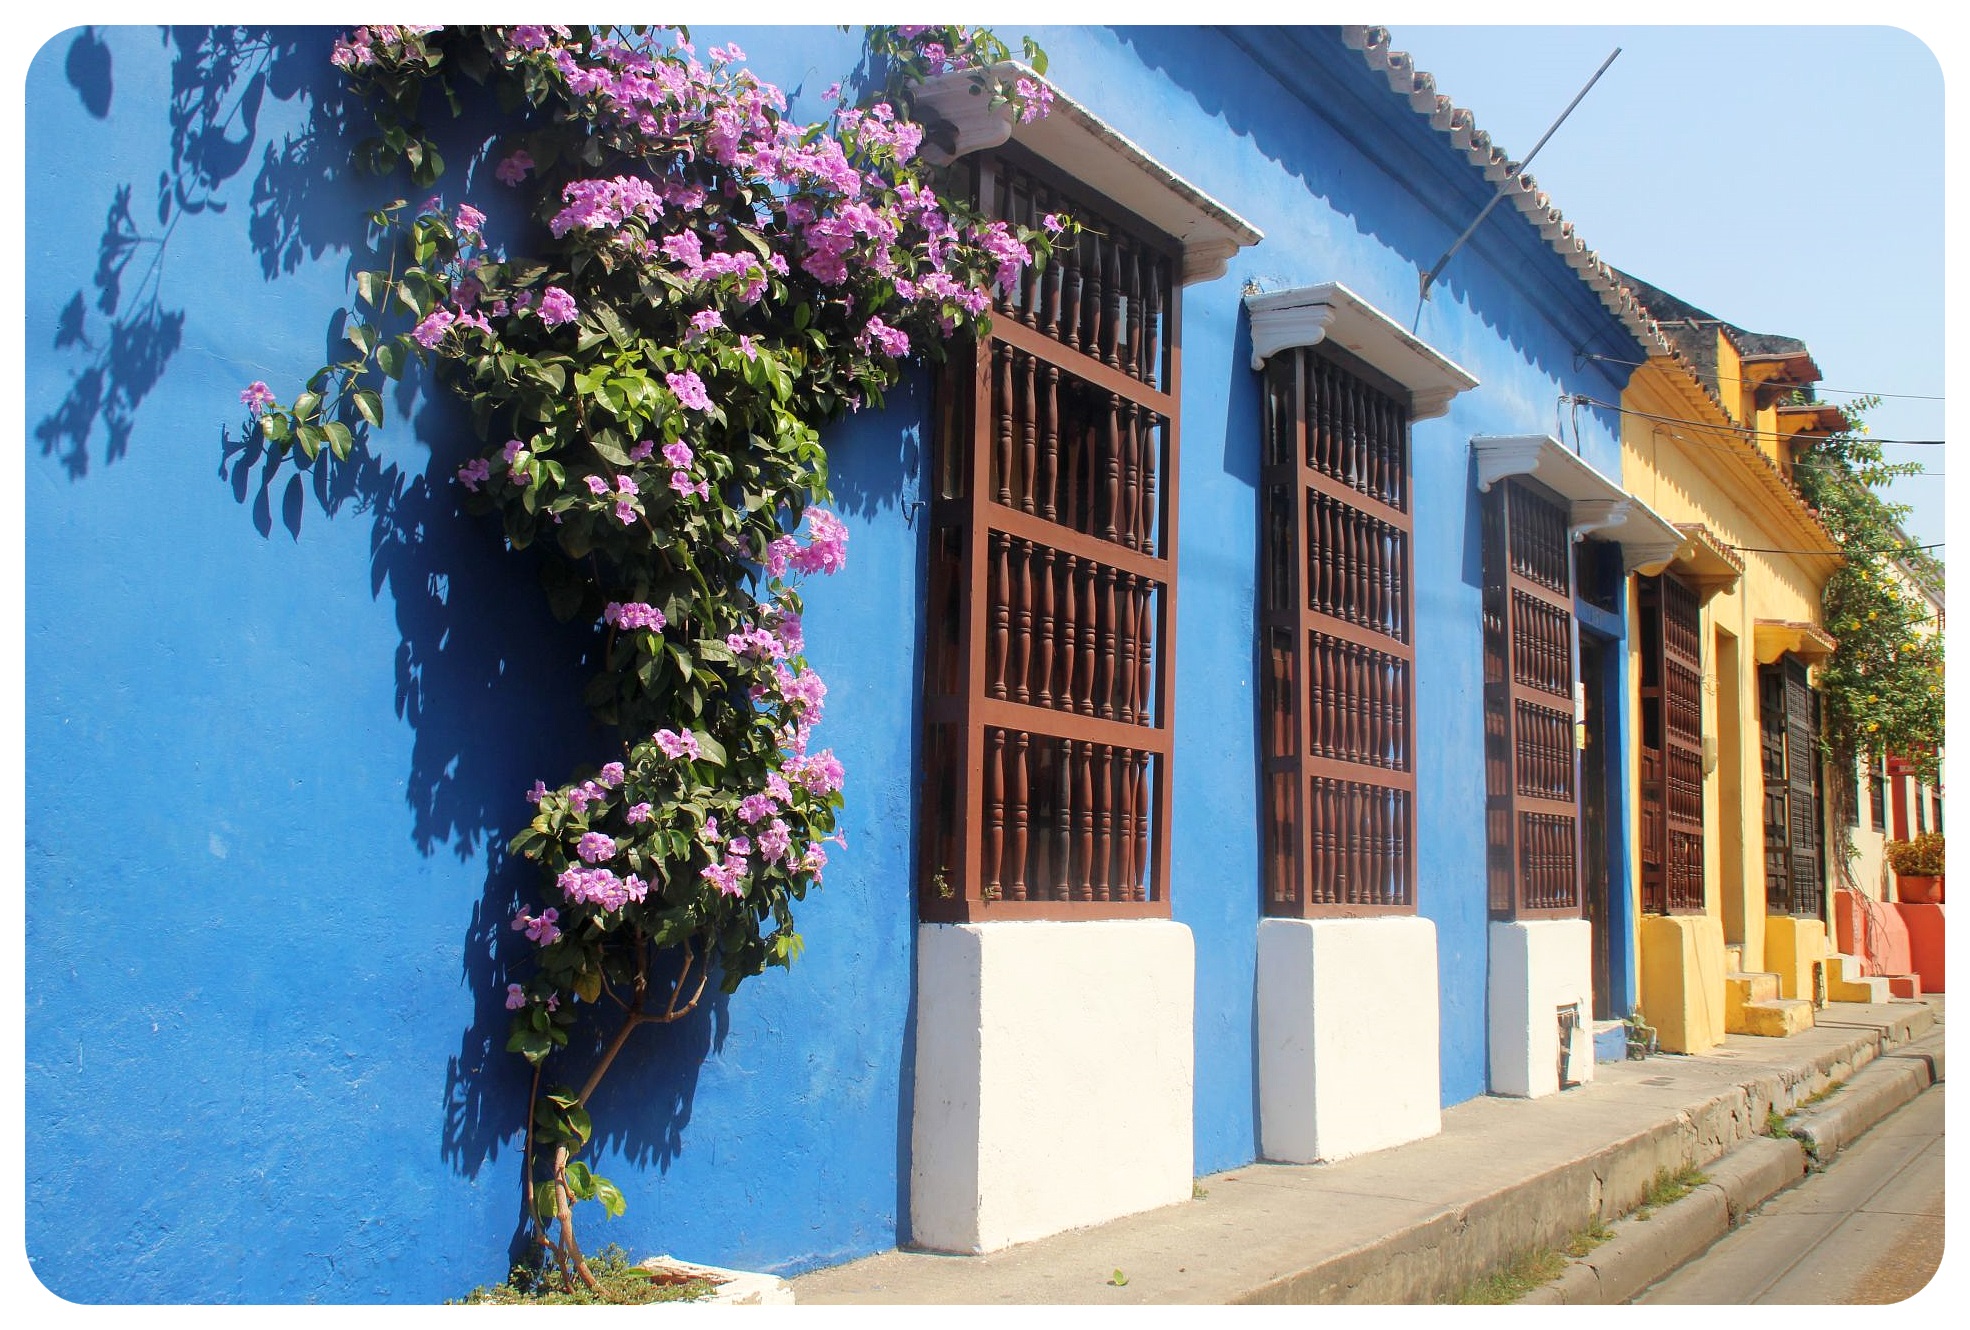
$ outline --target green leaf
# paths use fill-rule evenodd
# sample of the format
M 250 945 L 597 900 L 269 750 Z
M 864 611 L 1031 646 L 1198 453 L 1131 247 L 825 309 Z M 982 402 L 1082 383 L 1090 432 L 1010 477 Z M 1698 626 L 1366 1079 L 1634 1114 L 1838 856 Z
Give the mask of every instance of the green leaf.
M 698 742 L 703 759 L 718 767 L 724 767 L 729 760 L 726 749 L 719 741 L 704 730 L 692 730 Z
M 567 1124 L 577 1138 L 578 1143 L 585 1144 L 592 1136 L 592 1123 L 589 1113 L 578 1105 L 567 1111 Z
M 565 1175 L 570 1193 L 575 1199 L 582 1200 L 591 1199 L 595 1193 L 595 1185 L 594 1178 L 589 1168 L 580 1161 L 572 1161 L 566 1166 Z
M 296 426 L 296 439 L 304 454 L 308 459 L 313 460 L 318 454 L 324 441 L 324 433 L 320 427 L 306 424 Z
M 358 414 L 373 427 L 381 427 L 383 413 L 381 396 L 376 390 L 365 388 L 355 390 L 353 397 Z
M 347 425 L 339 421 L 330 421 L 324 427 L 327 444 L 336 459 L 346 461 L 351 455 L 354 444 L 353 436 Z
M 300 394 L 295 400 L 292 411 L 297 421 L 304 422 L 312 421 L 317 414 L 321 403 L 321 396 L 317 393 L 309 391 Z
M 261 418 L 261 427 L 267 439 L 271 442 L 281 444 L 289 440 L 291 433 L 290 421 L 284 413 L 270 412 Z
M 610 1218 L 620 1217 L 626 1209 L 626 1202 L 619 1188 L 611 1181 L 605 1178 L 594 1177 L 594 1196 L 603 1206 Z
M 382 344 L 376 352 L 378 366 L 386 376 L 394 380 L 400 378 L 406 360 L 406 351 L 403 338 L 399 338 Z
M 533 1190 L 533 1206 L 536 1217 L 543 1222 L 549 1221 L 557 1216 L 559 1209 L 558 1188 L 552 1180 L 535 1182 Z

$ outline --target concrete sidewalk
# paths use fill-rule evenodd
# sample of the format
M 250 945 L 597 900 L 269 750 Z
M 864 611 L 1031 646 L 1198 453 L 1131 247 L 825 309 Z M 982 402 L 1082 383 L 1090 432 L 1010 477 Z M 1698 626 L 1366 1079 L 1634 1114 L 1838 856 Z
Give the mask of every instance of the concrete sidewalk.
M 1598 1065 L 1594 1082 L 1535 1101 L 1483 1097 L 1445 1110 L 1440 1136 L 1329 1165 L 1252 1164 L 1201 1179 L 1198 1199 L 974 1258 L 894 1250 L 790 1280 L 800 1304 L 1047 1304 L 1428 1303 L 1440 1300 L 1530 1248 L 1557 1247 L 1598 1218 L 1613 1218 L 1633 1208 L 1658 1170 L 1709 1164 L 1764 1133 L 1768 1110 L 1790 1113 L 1811 1096 L 1916 1039 L 1935 1052 L 1878 1068 L 1865 1082 L 1894 1088 L 1829 1098 L 1845 1119 L 1865 1118 L 1860 1105 L 1893 1094 L 1920 1067 L 1924 1085 L 1941 1075 L 1941 998 L 1870 1005 L 1833 1003 L 1818 1013 L 1816 1028 L 1782 1040 L 1735 1035 L 1710 1053 Z M 1828 1151 L 1857 1132 L 1828 1122 Z

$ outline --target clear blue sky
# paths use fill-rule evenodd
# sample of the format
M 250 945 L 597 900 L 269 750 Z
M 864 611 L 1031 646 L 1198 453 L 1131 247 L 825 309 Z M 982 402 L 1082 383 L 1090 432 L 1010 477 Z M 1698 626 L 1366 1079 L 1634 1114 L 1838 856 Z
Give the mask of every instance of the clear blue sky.
M 1873 434 L 1886 438 L 1945 438 L 1943 401 L 1944 390 L 1943 73 L 1935 55 L 1914 35 L 1888 27 L 1708 27 L 1686 26 L 1451 27 L 1390 25 L 1396 49 L 1406 50 L 1508 155 L 1522 157 L 1616 46 L 1623 52 L 1528 169 L 1589 245 L 1609 262 L 1743 328 L 1803 339 L 1825 375 L 1822 396 L 1844 403 L 1854 390 L 1916 395 L 1885 399 L 1868 417 Z M 1904 525 L 1919 543 L 1944 540 L 1943 481 L 1925 476 L 1899 483 L 1892 497 L 1914 507 Z M 1933 473 L 1945 473 L 1942 447 L 1894 447 L 1890 460 L 1917 460 Z

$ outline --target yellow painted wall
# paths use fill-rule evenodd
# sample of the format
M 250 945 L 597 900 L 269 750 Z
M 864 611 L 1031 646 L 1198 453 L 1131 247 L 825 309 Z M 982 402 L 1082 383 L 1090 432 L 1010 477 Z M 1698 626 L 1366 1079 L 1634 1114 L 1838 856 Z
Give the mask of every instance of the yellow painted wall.
M 1765 969 L 1779 975 L 1781 997 L 1812 1000 L 1815 996 L 1814 966 L 1824 961 L 1829 951 L 1827 930 L 1824 920 L 1771 916 L 1767 920 L 1767 943 Z
M 1714 915 L 1654 915 L 1642 917 L 1639 933 L 1640 959 L 1639 1004 L 1647 1022 L 1656 1027 L 1660 1048 L 1673 1053 L 1700 1053 L 1721 1043 L 1726 1032 L 1724 947 L 1720 923 Z
M 1672 523 L 1703 523 L 1718 540 L 1741 551 L 1746 570 L 1733 588 L 1709 595 L 1703 606 L 1704 729 L 1714 740 L 1719 764 L 1705 776 L 1705 866 L 1709 929 L 1717 939 L 1715 992 L 1690 993 L 1682 1004 L 1692 1010 L 1716 1011 L 1715 1035 L 1723 1034 L 1722 944 L 1742 944 L 1745 969 L 1769 970 L 1763 856 L 1763 808 L 1755 624 L 1760 619 L 1821 623 L 1820 595 L 1831 566 L 1821 559 L 1761 551 L 1801 549 L 1801 535 L 1776 498 L 1745 474 L 1738 455 L 1743 437 L 1721 429 L 1674 422 L 1701 418 L 1708 407 L 1693 399 L 1688 372 L 1653 359 L 1633 375 L 1623 401 L 1623 486 Z M 1707 965 L 1665 957 L 1654 968 L 1659 988 L 1673 971 L 1681 982 L 1709 985 L 1713 977 Z M 1639 971 L 1648 983 L 1651 938 L 1670 946 L 1671 934 L 1646 918 L 1638 931 Z M 1630 825 L 1639 826 L 1639 750 L 1631 758 L 1627 796 Z M 1631 706 L 1639 707 L 1639 633 L 1629 638 Z M 1727 391 L 1740 373 L 1736 355 L 1720 345 L 1720 371 Z M 1734 766 L 1740 775 L 1739 797 L 1726 801 L 1719 774 Z M 1639 842 L 1631 848 L 1630 874 L 1639 915 Z M 1725 805 L 1734 804 L 1736 833 L 1723 834 Z M 1687 951 L 1697 930 L 1684 929 L 1673 945 Z M 1644 1008 L 1652 1022 L 1657 1015 L 1644 998 Z

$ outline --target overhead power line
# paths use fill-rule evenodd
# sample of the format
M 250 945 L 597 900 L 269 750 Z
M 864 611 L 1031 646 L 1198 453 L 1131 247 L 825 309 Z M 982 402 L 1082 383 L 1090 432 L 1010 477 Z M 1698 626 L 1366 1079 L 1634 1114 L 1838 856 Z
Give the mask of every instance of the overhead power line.
M 1576 394 L 1569 398 L 1577 404 L 1593 406 L 1640 418 L 1705 429 L 1723 430 L 1753 438 L 1791 439 L 1798 436 L 1775 430 L 1763 430 L 1753 427 L 1704 421 L 1689 418 L 1655 414 L 1606 402 L 1583 394 Z M 1870 442 L 1887 445 L 1912 446 L 1945 446 L 1946 441 L 1941 439 L 1890 439 L 1864 435 Z
M 1905 399 L 1909 400 L 1946 401 L 1945 396 L 1886 392 L 1874 390 L 1852 390 L 1828 387 L 1816 383 L 1810 386 L 1814 392 L 1838 393 L 1844 395 Z M 1646 362 L 1637 362 L 1605 354 L 1582 351 L 1578 353 L 1582 358 L 1632 367 L 1645 367 Z M 1737 376 L 1717 374 L 1719 381 L 1756 384 L 1760 381 Z

